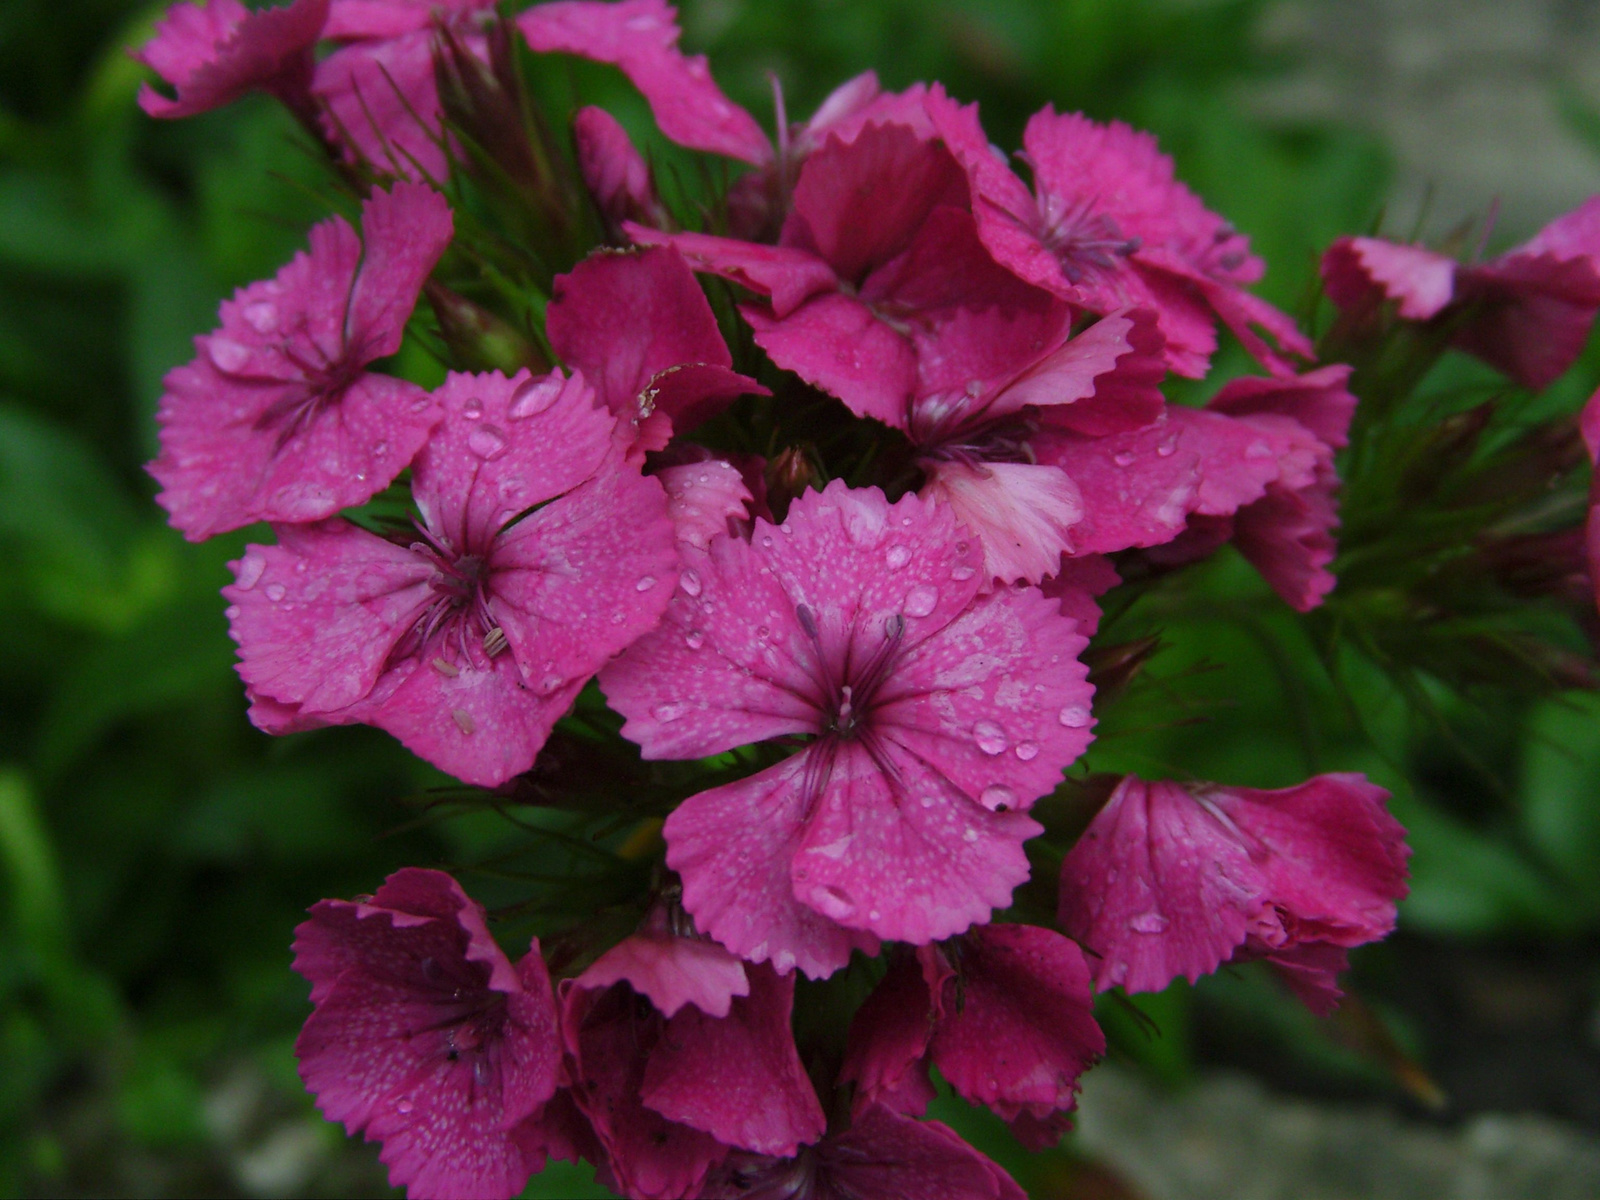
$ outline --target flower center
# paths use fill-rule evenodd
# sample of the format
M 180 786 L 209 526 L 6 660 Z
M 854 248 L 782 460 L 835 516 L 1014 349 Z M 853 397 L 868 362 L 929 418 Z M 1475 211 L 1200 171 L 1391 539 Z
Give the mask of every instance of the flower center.
M 1086 197 L 1070 201 L 1052 192 L 1045 192 L 1039 197 L 1041 240 L 1060 262 L 1063 272 L 1071 282 L 1076 283 L 1096 272 L 1112 272 L 1120 265 L 1118 260 L 1134 253 L 1140 247 L 1140 239 L 1123 237 L 1114 220 L 1105 214 L 1095 212 L 1093 199 Z
M 457 553 L 420 523 L 415 525 L 423 540 L 411 543 L 410 549 L 430 562 L 435 572 L 428 585 L 435 595 L 391 653 L 385 669 L 411 656 L 429 657 L 434 668 L 446 676 L 458 675 L 463 663 L 470 669 L 484 669 L 490 661 L 509 648 L 508 640 L 490 608 L 492 574 L 487 554 Z

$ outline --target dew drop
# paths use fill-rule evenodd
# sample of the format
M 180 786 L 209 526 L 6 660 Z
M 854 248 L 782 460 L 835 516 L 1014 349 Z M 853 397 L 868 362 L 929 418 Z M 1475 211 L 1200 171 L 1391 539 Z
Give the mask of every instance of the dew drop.
M 638 580 L 635 586 L 637 592 L 646 592 L 655 586 L 656 581 L 653 576 L 646 575 Z
M 247 590 L 253 587 L 260 578 L 265 568 L 265 558 L 252 552 L 246 554 L 240 562 L 237 573 L 237 584 L 240 589 Z
M 970 844 L 975 842 L 978 838 L 977 831 L 971 827 L 967 827 L 963 834 L 963 841 Z
M 390 452 L 390 447 L 387 441 L 380 440 L 372 447 L 372 453 L 375 458 L 380 459 L 387 457 Z
M 968 565 L 963 564 L 953 567 L 950 573 L 950 577 L 953 581 L 960 582 L 964 582 L 972 578 L 976 572 L 975 568 Z
M 931 808 L 936 802 L 936 798 L 932 795 L 923 795 L 920 799 L 920 805 L 924 808 Z
M 265 593 L 269 600 L 275 603 L 281 602 L 287 594 L 285 586 L 279 583 L 271 583 L 265 589 Z
M 881 912 L 875 909 L 869 911 L 869 920 L 873 921 L 877 921 L 881 920 Z
M 773 539 L 769 536 L 764 536 L 761 540 L 763 548 L 772 548 L 774 544 Z
M 542 679 L 538 687 L 539 694 L 547 696 L 556 691 L 561 685 L 563 681 L 561 675 L 549 674 Z
M 679 582 L 684 592 L 691 597 L 698 597 L 702 591 L 702 582 L 696 571 L 692 569 L 687 569 L 681 574 Z
M 929 616 L 937 605 L 938 593 L 933 587 L 924 585 L 912 589 L 906 596 L 903 603 L 903 610 L 906 615 L 917 618 Z
M 548 409 L 562 391 L 563 379 L 553 375 L 527 380 L 513 392 L 509 402 L 507 414 L 511 420 L 520 420 L 530 418 Z
M 487 461 L 493 461 L 506 453 L 508 444 L 502 431 L 492 424 L 485 424 L 472 430 L 468 437 L 468 447 L 477 456 Z
M 1122 451 L 1115 454 L 1112 461 L 1117 467 L 1126 467 L 1132 464 L 1136 460 L 1136 455 L 1130 451 Z
M 1017 797 L 1015 792 L 1007 786 L 996 784 L 985 788 L 979 796 L 980 803 L 986 808 L 994 812 L 1004 812 L 1015 806 Z
M 472 735 L 476 729 L 476 724 L 470 713 L 460 708 L 451 709 L 451 718 L 460 731 L 466 735 Z
M 903 545 L 896 545 L 889 548 L 886 554 L 886 560 L 888 567 L 892 570 L 897 570 L 904 567 L 911 559 L 911 551 Z
M 1120 985 L 1125 982 L 1128 974 L 1128 964 L 1125 960 L 1114 963 L 1111 968 L 1109 975 L 1110 982 L 1114 985 Z
M 1130 928 L 1136 932 L 1148 934 L 1158 934 L 1164 932 L 1169 924 L 1168 919 L 1158 912 L 1152 910 L 1138 915 L 1130 919 Z
M 1070 728 L 1082 728 L 1088 725 L 1091 718 L 1090 709 L 1080 705 L 1073 705 L 1061 709 L 1058 715 L 1058 721 L 1062 726 Z
M 410 1114 L 414 1109 L 414 1104 L 409 1100 L 403 1100 L 397 1103 L 397 1111 L 403 1114 Z
M 991 756 L 998 755 L 1007 748 L 1008 743 L 1003 729 L 995 723 L 984 720 L 976 723 L 973 728 L 974 739 L 980 750 Z
M 757 628 L 757 637 L 762 640 L 768 639 L 771 635 L 770 626 L 762 625 Z
M 703 632 L 699 630 L 690 630 L 685 637 L 685 642 L 690 649 L 695 650 L 702 648 L 705 642 L 705 636 Z
M 1245 457 L 1249 459 L 1260 459 L 1272 456 L 1272 450 L 1266 443 L 1258 441 L 1253 443 L 1246 449 Z
M 1013 749 L 1017 758 L 1025 762 L 1035 759 L 1039 752 L 1039 748 L 1036 744 L 1029 742 L 1021 742 Z
M 1169 457 L 1175 452 L 1177 443 L 1177 435 L 1172 435 L 1160 442 L 1157 447 L 1157 455 L 1164 458 Z
M 216 367 L 225 373 L 240 372 L 248 365 L 253 353 L 251 348 L 239 342 L 226 338 L 213 336 L 207 344 L 207 353 Z
M 680 702 L 667 702 L 653 706 L 652 715 L 660 722 L 669 723 L 680 719 L 690 711 L 690 705 Z
M 464 417 L 469 420 L 478 420 L 483 414 L 483 404 L 481 399 L 477 397 L 470 397 L 463 404 L 462 412 Z
M 853 916 L 857 907 L 849 895 L 841 889 L 833 886 L 822 886 L 812 891 L 810 898 L 810 905 L 831 919 L 841 921 Z
M 242 317 L 259 333 L 270 333 L 276 328 L 278 321 L 277 305 L 269 301 L 258 301 L 247 305 L 242 310 Z

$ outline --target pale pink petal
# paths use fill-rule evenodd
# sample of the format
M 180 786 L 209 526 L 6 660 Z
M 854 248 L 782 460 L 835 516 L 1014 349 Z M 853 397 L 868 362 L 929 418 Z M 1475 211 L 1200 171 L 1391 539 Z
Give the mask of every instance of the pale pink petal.
M 1399 244 L 1372 237 L 1349 237 L 1336 240 L 1324 254 L 1321 267 L 1324 287 L 1330 299 L 1342 310 L 1363 310 L 1383 300 L 1395 302 L 1400 316 L 1409 320 L 1427 320 L 1438 314 L 1454 298 L 1457 264 L 1452 258 L 1414 245 Z
M 876 955 L 880 943 L 870 934 L 845 928 L 796 900 L 788 866 L 804 833 L 805 808 L 802 784 L 808 757 L 804 751 L 753 777 L 691 796 L 671 814 L 663 831 L 668 844 L 667 864 L 683 878 L 683 906 L 695 917 L 696 925 L 739 956 L 753 962 L 770 962 L 782 973 L 798 968 L 813 979 L 828 976 L 847 963 L 853 949 Z
M 208 0 L 203 4 L 177 4 L 158 25 L 152 41 L 132 55 L 158 73 L 178 94 L 172 100 L 144 84 L 138 100 L 145 113 L 158 118 L 186 118 L 230 103 L 251 90 L 272 91 L 292 107 L 301 108 L 312 70 L 311 52 L 328 19 L 329 0 L 296 0 L 287 6 L 250 12 L 235 0 Z
M 731 103 L 712 80 L 704 56 L 685 56 L 676 46 L 680 35 L 674 8 L 660 0 L 623 0 L 619 4 L 592 0 L 560 0 L 526 9 L 516 21 L 531 48 L 538 52 L 564 52 L 618 66 L 646 98 L 662 132 L 677 144 L 759 165 L 773 157 L 770 142 L 752 116 Z
M 691 1006 L 667 1021 L 660 1041 L 652 1052 L 639 1090 L 642 1103 L 672 1120 L 709 1133 L 721 1143 L 759 1153 L 787 1156 L 823 1136 L 827 1124 L 815 1091 L 799 1059 L 791 1027 L 795 982 L 793 974 L 779 976 L 767 965 L 753 965 L 749 970 L 749 995 L 734 1000 L 727 1015 L 719 1019 Z
M 745 965 L 719 944 L 645 930 L 627 938 L 600 957 L 576 979 L 577 986 L 598 991 L 616 982 L 626 982 L 637 993 L 647 997 L 662 1015 L 671 1018 L 686 1005 L 692 1005 L 711 1017 L 727 1017 L 733 998 L 751 994 Z
M 1079 946 L 1050 930 L 1015 923 L 974 928 L 960 944 L 959 978 L 946 981 L 944 1011 L 930 1042 L 932 1060 L 952 1088 L 970 1103 L 986 1105 L 1007 1121 L 1026 1114 L 1040 1119 L 1075 1108 L 1080 1075 L 1105 1054 L 1106 1040 L 1094 1019 L 1089 967 Z
M 1072 553 L 1071 526 L 1083 517 L 1083 501 L 1074 482 L 1060 469 L 1052 466 L 997 462 L 969 466 L 959 462 L 924 461 L 926 481 L 918 494 L 929 500 L 939 499 L 950 505 L 958 521 L 974 533 L 984 546 L 984 574 L 1007 584 L 1023 580 L 1036 584 L 1057 570 L 1063 553 Z

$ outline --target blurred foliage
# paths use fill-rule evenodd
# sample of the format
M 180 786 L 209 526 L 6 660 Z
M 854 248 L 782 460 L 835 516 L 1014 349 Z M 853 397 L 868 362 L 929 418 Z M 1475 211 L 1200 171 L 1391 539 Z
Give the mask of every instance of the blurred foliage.
M 293 1070 L 292 1038 L 306 1012 L 305 984 L 288 970 L 290 932 L 310 902 L 367 891 L 398 865 L 489 863 L 518 831 L 489 811 L 456 821 L 413 820 L 416 797 L 447 782 L 376 731 L 342 728 L 270 741 L 247 725 L 218 591 L 249 530 L 193 547 L 166 527 L 140 464 L 152 455 L 161 375 L 186 359 L 229 289 L 276 271 L 325 212 L 323 168 L 286 117 L 260 96 L 185 123 L 151 122 L 133 104 L 143 70 L 126 57 L 160 11 L 115 0 L 13 0 L 0 8 L 0 554 L 0 883 L 0 1194 L 382 1194 L 374 1151 L 353 1147 L 315 1116 Z M 1416 684 L 1445 719 L 1428 719 L 1368 655 L 1328 655 L 1231 553 L 1200 569 L 1204 585 L 1152 591 L 1116 628 L 1119 636 L 1160 631 L 1162 648 L 1102 730 L 1089 766 L 1280 787 L 1317 770 L 1364 770 L 1391 789 L 1416 851 L 1406 924 L 1435 934 L 1561 937 L 1600 932 L 1597 707 L 1593 697 L 1470 702 L 1423 675 Z M 1244 229 L 1270 264 L 1264 294 L 1303 312 L 1323 244 L 1374 224 L 1388 174 L 1382 147 L 1351 129 L 1282 126 L 1248 104 L 1250 84 L 1293 66 L 1259 52 L 1251 33 L 1273 0 L 701 0 L 683 5 L 687 46 L 706 51 L 729 93 L 771 123 L 770 72 L 781 78 L 790 114 L 803 114 L 847 76 L 873 67 L 890 88 L 934 78 L 981 107 L 995 142 L 1015 148 L 1026 116 L 1046 102 L 1153 129 L 1195 191 Z M 1118 1054 L 1173 1082 L 1191 1071 L 1191 1010 L 1209 1004 L 1320 1070 L 1371 1078 L 1383 1056 L 1330 1034 L 1247 971 L 1159 996 L 1102 1004 Z M 1070 1152 L 1025 1162 L 999 1131 L 946 1098 L 939 1108 L 1043 1195 L 1070 1195 Z M 636 131 L 648 127 L 647 111 L 614 71 L 564 62 L 535 84 L 541 95 L 601 94 Z M 534 1182 L 530 1195 L 596 1195 L 586 1171 L 560 1166 Z M 1570 410 L 1597 374 L 1592 354 L 1555 397 Z M 411 346 L 399 364 L 419 377 L 439 368 Z M 490 901 L 505 869 L 470 877 Z M 658 164 L 684 161 L 651 136 Z

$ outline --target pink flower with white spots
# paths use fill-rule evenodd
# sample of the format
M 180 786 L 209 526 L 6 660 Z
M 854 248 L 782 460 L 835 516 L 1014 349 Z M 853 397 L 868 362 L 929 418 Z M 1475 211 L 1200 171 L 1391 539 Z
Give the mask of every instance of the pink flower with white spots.
M 1058 933 L 1026 924 L 980 925 L 952 942 L 900 954 L 855 1016 L 842 1078 L 856 1083 L 856 1112 L 875 1102 L 909 1115 L 920 1115 L 934 1096 L 927 1068 L 935 1065 L 954 1090 L 970 1103 L 986 1105 L 1011 1124 L 1021 1139 L 1038 1149 L 1057 1140 L 1076 1104 L 1079 1076 L 1105 1053 L 1106 1041 L 1092 1015 L 1090 972 L 1080 948 Z
M 982 595 L 982 550 L 948 512 L 909 495 L 892 506 L 877 489 L 852 490 L 837 482 L 795 500 L 782 526 L 757 521 L 750 540 L 715 538 L 705 554 L 684 550 L 685 570 L 663 623 L 602 672 L 601 686 L 647 758 L 697 758 L 772 738 L 811 737 L 801 751 L 744 780 L 689 797 L 666 822 L 667 862 L 683 879 L 683 903 L 701 928 L 743 958 L 823 977 L 844 964 L 853 948 L 875 951 L 879 937 L 921 943 L 954 935 L 1003 906 L 1029 869 L 1021 844 L 1040 829 L 1024 812 L 1089 743 L 1091 688 L 1076 657 L 1085 644 L 1075 623 L 1035 589 L 1002 589 Z
M 1159 991 L 1180 975 L 1193 981 L 1231 959 L 1265 958 L 1282 968 L 1288 981 L 1313 1009 L 1327 1012 L 1340 996 L 1334 980 L 1349 948 L 1385 937 L 1394 927 L 1397 901 L 1407 893 L 1404 829 L 1386 811 L 1387 792 L 1355 774 L 1327 774 L 1288 789 L 1268 791 L 1211 784 L 1182 784 L 1125 777 L 1062 865 L 1060 923 L 1093 957 L 1097 987 L 1123 986 L 1128 992 Z
M 224 106 L 252 90 L 267 90 L 300 115 L 310 112 L 309 88 L 313 66 L 312 51 L 328 18 L 330 0 L 296 0 L 288 6 L 252 11 L 236 0 L 206 0 L 174 5 L 156 27 L 155 37 L 133 55 L 176 89 L 176 98 L 170 100 L 146 84 L 141 87 L 139 103 L 147 114 L 161 118 L 183 118 Z
M 147 468 L 164 488 L 157 501 L 171 513 L 171 522 L 193 541 L 258 521 L 312 522 L 371 499 L 409 465 L 441 417 L 437 403 L 418 385 L 365 370 L 370 363 L 396 352 L 424 282 L 452 237 L 452 216 L 443 198 L 424 186 L 400 184 L 390 192 L 377 191 L 363 206 L 361 238 L 339 217 L 313 228 L 310 251 L 296 256 L 274 279 L 248 285 L 221 306 L 222 328 L 196 339 L 198 358 L 168 374 L 157 418 L 161 425 L 161 453 Z
M 252 546 L 234 567 L 237 582 L 224 590 L 255 722 L 270 733 L 360 721 L 388 730 L 416 753 L 469 783 L 492 787 L 529 768 L 552 728 L 599 666 L 658 620 L 678 573 L 674 534 L 661 486 L 621 461 L 613 444 L 614 420 L 580 376 L 529 377 L 525 372 L 510 380 L 498 375 L 452 375 L 437 395 L 446 420 L 416 462 L 412 491 L 421 515 L 415 533 L 390 540 L 342 520 L 276 528 L 279 546 Z
M 294 967 L 311 982 L 314 1010 L 295 1044 L 302 1077 L 326 1116 L 382 1144 L 391 1184 L 418 1196 L 471 1199 L 516 1196 L 545 1162 L 551 1143 L 539 1121 L 560 1079 L 561 1047 L 555 998 L 538 943 L 513 967 L 487 930 L 484 910 L 443 872 L 407 868 L 389 877 L 374 896 L 355 901 L 322 900 L 296 930 Z

